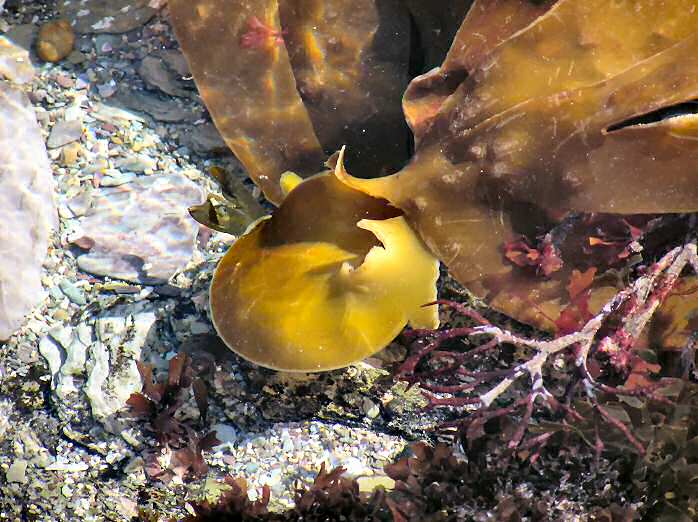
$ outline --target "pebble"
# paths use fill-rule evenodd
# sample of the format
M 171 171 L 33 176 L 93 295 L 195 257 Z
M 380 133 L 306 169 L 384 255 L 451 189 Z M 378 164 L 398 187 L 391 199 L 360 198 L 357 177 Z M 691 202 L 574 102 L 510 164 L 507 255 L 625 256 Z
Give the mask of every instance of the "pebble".
M 27 481 L 26 473 L 28 465 L 28 461 L 24 459 L 16 459 L 9 468 L 6 473 L 6 479 L 8 482 L 21 483 L 26 483 Z
M 62 148 L 61 153 L 61 161 L 64 166 L 72 166 L 76 164 L 83 151 L 82 145 L 76 141 L 67 144 Z
M 157 162 L 155 159 L 143 154 L 138 154 L 134 155 L 131 155 L 120 158 L 115 161 L 115 167 L 126 171 L 138 173 L 143 173 L 147 171 L 154 171 L 157 167 Z
M 54 20 L 42 25 L 38 32 L 36 44 L 36 52 L 40 59 L 49 62 L 57 62 L 62 60 L 68 56 L 73 50 L 75 42 L 75 35 L 71 26 L 67 20 Z
M 81 122 L 77 120 L 64 120 L 56 123 L 52 128 L 47 141 L 47 148 L 52 149 L 57 148 L 76 141 L 81 138 L 83 131 Z
M 219 452 L 232 449 L 234 444 L 238 439 L 238 434 L 236 429 L 228 424 L 219 424 L 221 423 L 211 426 L 211 430 L 216 432 L 216 437 L 221 443 L 213 448 L 213 451 Z
M 94 38 L 94 45 L 96 50 L 98 54 L 108 54 L 115 50 L 121 48 L 123 43 L 121 36 L 112 34 L 100 34 Z
M 84 293 L 82 289 L 78 288 L 67 279 L 62 279 L 59 284 L 59 287 L 65 296 L 72 302 L 77 305 L 82 306 L 88 303 Z

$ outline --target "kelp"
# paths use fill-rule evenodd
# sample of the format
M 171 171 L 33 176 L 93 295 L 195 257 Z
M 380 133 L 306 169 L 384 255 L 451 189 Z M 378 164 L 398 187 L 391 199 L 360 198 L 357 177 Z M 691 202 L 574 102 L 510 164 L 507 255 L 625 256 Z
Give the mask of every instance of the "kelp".
M 694 102 L 698 97 L 698 0 L 612 2 L 608 0 L 572 1 L 476 0 L 457 31 L 441 66 L 415 78 L 406 89 L 402 107 L 415 139 L 415 152 L 406 167 L 389 177 L 362 179 L 395 169 L 394 145 L 402 143 L 403 133 L 367 124 L 379 112 L 393 122 L 392 90 L 373 89 L 365 77 L 382 87 L 390 77 L 394 86 L 403 86 L 405 64 L 425 63 L 438 54 L 442 34 L 451 34 L 464 2 L 451 4 L 452 12 L 413 2 L 236 2 L 224 6 L 213 0 L 172 1 L 175 28 L 203 96 L 220 130 L 255 180 L 275 204 L 283 199 L 278 178 L 289 169 L 303 176 L 322 170 L 314 165 L 333 148 L 348 143 L 349 155 L 371 157 L 369 168 L 348 161 L 350 176 L 340 168 L 339 179 L 349 187 L 397 207 L 431 252 L 442 261 L 459 282 L 494 307 L 522 321 L 556 332 L 580 323 L 623 286 L 612 273 L 655 258 L 663 251 L 643 252 L 630 216 L 698 211 L 698 120 Z M 632 238 L 591 273 L 588 259 L 567 248 L 581 218 L 588 216 L 625 216 Z M 677 328 L 690 338 L 690 320 L 677 318 L 693 305 L 671 299 L 666 305 L 662 328 L 655 328 L 650 339 L 664 339 Z M 290 222 L 312 215 L 322 221 L 331 203 L 318 206 L 318 198 L 309 198 L 304 205 L 283 205 L 277 214 Z M 579 238 L 584 247 L 613 251 L 615 219 L 602 217 L 599 230 Z M 587 274 L 589 286 L 582 303 L 569 291 L 576 274 Z M 407 11 L 414 17 L 417 36 L 429 49 L 420 49 L 401 28 Z M 346 224 L 331 226 L 336 244 L 358 223 L 348 214 Z M 382 27 L 395 27 L 387 47 L 379 46 Z M 225 45 L 236 50 L 232 58 L 212 57 Z M 375 67 L 377 56 L 388 56 L 393 67 Z M 231 83 L 227 100 L 219 87 Z
M 169 3 L 177 37 L 188 61 L 199 91 L 223 138 L 270 200 L 279 202 L 278 175 L 285 170 L 293 170 L 308 175 L 318 172 L 324 160 L 324 153 L 315 135 L 309 115 L 297 90 L 287 51 L 284 45 L 276 0 L 244 0 L 232 2 L 225 0 L 209 0 L 194 2 L 182 0 Z
M 418 328 L 432 328 L 438 326 L 438 312 L 435 306 L 425 308 L 420 305 L 435 300 L 438 264 L 410 229 L 399 211 L 381 200 L 367 196 L 345 186 L 330 174 L 321 174 L 304 181 L 292 189 L 276 213 L 268 219 L 260 220 L 230 248 L 216 269 L 210 292 L 212 319 L 219 334 L 230 348 L 247 359 L 266 367 L 289 371 L 317 371 L 338 368 L 371 355 L 386 345 L 409 323 Z M 340 155 L 336 169 L 344 168 Z
M 169 3 L 174 27 L 202 97 L 224 139 L 271 202 L 280 203 L 279 176 L 286 171 L 293 171 L 304 177 L 320 172 L 327 156 L 346 143 L 350 146 L 349 164 L 361 171 L 377 175 L 396 171 L 408 159 L 408 132 L 400 111 L 400 98 L 408 82 L 409 22 L 407 10 L 399 0 L 346 2 L 339 0 L 297 0 L 281 2 L 274 0 L 176 0 Z
M 698 98 L 698 38 L 694 32 L 698 19 L 695 2 L 635 2 L 637 9 L 607 1 L 583 2 L 561 0 L 535 21 L 497 46 L 478 68 L 470 72 L 429 121 L 411 163 L 397 175 L 375 180 L 344 179 L 353 187 L 390 201 L 401 209 L 429 247 L 459 281 L 499 309 L 523 321 L 549 328 L 566 301 L 566 288 L 574 263 L 545 280 L 521 273 L 501 255 L 503 246 L 518 236 L 515 228 L 542 231 L 549 227 L 549 216 L 569 211 L 633 213 L 687 212 L 698 210 L 697 129 L 698 115 L 685 114 L 646 124 L 617 127 L 630 119 Z M 610 28 L 628 25 L 633 27 L 623 36 Z

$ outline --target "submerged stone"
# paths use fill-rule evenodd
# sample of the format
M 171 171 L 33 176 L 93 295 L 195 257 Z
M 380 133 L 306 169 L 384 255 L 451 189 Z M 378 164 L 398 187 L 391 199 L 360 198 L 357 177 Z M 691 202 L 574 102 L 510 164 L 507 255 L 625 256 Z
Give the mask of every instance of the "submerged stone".
M 152 284 L 163 284 L 178 270 L 185 266 L 192 256 L 198 224 L 187 213 L 187 207 L 202 201 L 202 193 L 199 187 L 183 175 L 178 174 L 144 176 L 117 187 L 102 188 L 93 192 L 92 207 L 80 221 L 83 236 L 92 246 L 89 251 L 78 257 L 78 266 L 83 270 L 94 274 L 113 277 L 133 282 Z
M 57 215 L 53 198 L 53 178 L 40 129 L 35 117 L 33 109 L 26 95 L 5 82 L 0 82 L 0 249 L 3 254 L 0 258 L 0 339 L 7 339 L 21 324 L 25 316 L 44 296 L 40 278 L 42 264 L 47 252 L 49 235 L 56 224 Z

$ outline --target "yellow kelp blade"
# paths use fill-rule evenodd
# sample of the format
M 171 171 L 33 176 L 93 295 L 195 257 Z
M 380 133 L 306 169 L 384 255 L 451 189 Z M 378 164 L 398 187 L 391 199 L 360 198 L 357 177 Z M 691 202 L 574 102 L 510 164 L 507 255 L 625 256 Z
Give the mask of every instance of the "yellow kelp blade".
M 422 305 L 435 300 L 438 263 L 426 250 L 401 216 L 381 221 L 366 220 L 359 222 L 359 226 L 376 234 L 384 246 L 374 246 L 361 263 L 357 255 L 326 242 L 302 242 L 270 247 L 264 247 L 264 228 L 269 225 L 268 219 L 239 239 L 222 259 L 215 273 L 210 294 L 212 319 L 218 333 L 230 348 L 244 358 L 265 367 L 279 370 L 309 372 L 341 368 L 371 355 L 388 344 L 409 321 L 415 326 L 432 328 L 438 325 L 435 306 L 422 309 Z
M 291 371 L 318 371 L 342 367 L 375 353 L 389 343 L 408 322 L 417 327 L 434 328 L 439 324 L 437 306 L 422 307 L 435 300 L 438 262 L 426 249 L 398 211 L 384 200 L 373 198 L 347 187 L 332 175 L 320 174 L 302 181 L 290 173 L 282 178 L 287 195 L 274 215 L 260 222 L 234 244 L 221 261 L 215 273 L 210 294 L 212 319 L 219 334 L 232 350 L 249 360 L 269 368 Z M 341 154 L 337 167 L 343 168 Z

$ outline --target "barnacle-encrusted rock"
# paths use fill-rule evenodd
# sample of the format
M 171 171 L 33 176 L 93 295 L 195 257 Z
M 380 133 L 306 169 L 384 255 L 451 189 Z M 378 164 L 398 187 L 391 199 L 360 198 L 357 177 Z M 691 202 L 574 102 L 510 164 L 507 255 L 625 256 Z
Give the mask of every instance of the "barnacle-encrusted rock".
M 142 384 L 141 378 L 135 363 L 141 356 L 141 352 L 148 342 L 152 334 L 151 330 L 156 321 L 155 310 L 145 302 L 130 305 L 116 306 L 104 312 L 95 322 L 95 341 L 90 345 L 87 366 L 88 379 L 84 389 L 91 405 L 93 415 L 99 419 L 103 419 L 124 408 L 127 400 L 132 393 L 140 391 Z
M 88 252 L 78 257 L 78 265 L 82 270 L 99 275 L 105 275 L 130 281 L 157 284 L 165 283 L 176 271 L 184 266 L 192 256 L 197 225 L 187 214 L 187 207 L 201 202 L 202 194 L 198 186 L 180 173 L 166 175 L 156 175 L 140 177 L 129 183 L 114 187 L 102 188 L 96 192 L 91 208 L 80 222 L 82 237 L 92 246 Z
M 7 339 L 21 324 L 26 314 L 41 300 L 43 293 L 40 278 L 42 264 L 47 252 L 49 235 L 56 222 L 56 212 L 53 197 L 53 179 L 44 143 L 32 106 L 24 93 L 13 86 L 9 81 L 26 82 L 31 78 L 30 64 L 23 51 L 15 48 L 4 39 L 0 49 L 0 70 L 7 81 L 0 81 L 0 252 L 0 339 Z

